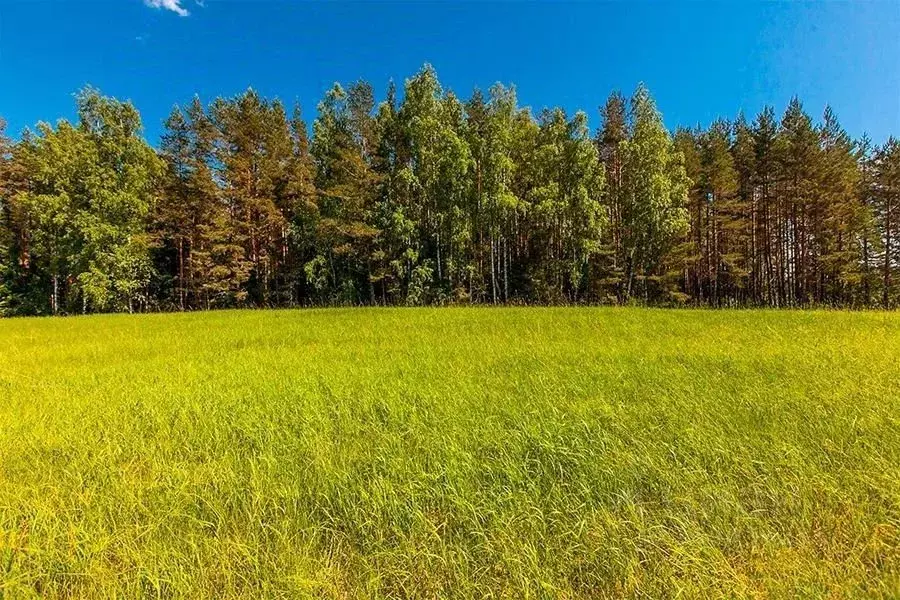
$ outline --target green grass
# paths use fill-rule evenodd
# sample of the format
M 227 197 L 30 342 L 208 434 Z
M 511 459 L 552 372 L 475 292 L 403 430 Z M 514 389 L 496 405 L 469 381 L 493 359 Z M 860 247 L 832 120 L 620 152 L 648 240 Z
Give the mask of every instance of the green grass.
M 3 598 L 311 598 L 900 597 L 900 313 L 557 309 L 354 309 L 0 320 L 0 588 Z

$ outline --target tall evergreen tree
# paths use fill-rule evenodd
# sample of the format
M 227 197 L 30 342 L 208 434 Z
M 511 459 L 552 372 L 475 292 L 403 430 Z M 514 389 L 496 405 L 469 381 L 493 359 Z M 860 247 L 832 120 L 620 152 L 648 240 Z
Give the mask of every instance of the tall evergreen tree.
M 686 295 L 681 298 L 691 297 L 697 303 L 705 303 L 708 297 L 707 280 L 708 267 L 704 260 L 708 256 L 704 253 L 707 230 L 707 208 L 706 194 L 703 183 L 703 166 L 701 156 L 701 142 L 702 132 L 699 127 L 692 129 L 680 127 L 673 137 L 675 148 L 684 156 L 685 172 L 692 184 L 689 189 L 687 201 L 688 231 L 682 242 L 676 248 L 674 252 L 675 263 L 680 265 L 683 275 L 682 291 Z
M 197 97 L 185 109 L 175 108 L 167 121 L 160 151 L 168 166 L 163 192 L 155 216 L 155 230 L 159 247 L 156 260 L 161 290 L 167 290 L 172 302 L 182 309 L 212 308 L 239 305 L 245 301 L 247 294 L 244 286 L 248 279 L 251 266 L 244 249 L 244 236 L 236 229 L 218 183 L 216 149 L 219 143 L 219 132 Z
M 786 300 L 788 304 L 808 304 L 816 299 L 815 289 L 821 267 L 818 260 L 819 252 L 816 244 L 821 235 L 823 213 L 819 186 L 820 147 L 818 136 L 810 118 L 804 111 L 799 99 L 795 97 L 791 101 L 782 119 L 776 150 L 778 163 L 779 195 L 781 201 L 782 215 L 779 239 L 785 280 Z
M 289 122 L 283 106 L 279 101 L 268 101 L 251 89 L 237 98 L 225 100 L 217 99 L 210 108 L 211 118 L 219 133 L 215 159 L 219 178 L 222 182 L 222 196 L 227 207 L 232 226 L 244 247 L 244 254 L 250 266 L 246 289 L 250 300 L 257 305 L 268 305 L 274 302 L 278 294 L 277 285 L 282 276 L 283 262 L 282 249 L 285 245 L 288 225 L 284 213 L 288 192 L 288 168 L 295 150 Z
M 314 124 L 312 152 L 317 168 L 318 201 L 317 205 L 316 256 L 305 265 L 307 278 L 320 299 L 349 303 L 374 302 L 376 294 L 372 276 L 372 259 L 379 230 L 375 226 L 375 204 L 378 193 L 378 176 L 370 164 L 370 156 L 378 144 L 374 138 L 375 124 L 372 114 L 374 102 L 369 84 L 359 82 L 350 87 L 349 93 L 336 83 L 319 105 L 319 117 Z
M 605 196 L 609 226 L 607 239 L 608 248 L 605 254 L 610 260 L 599 269 L 604 285 L 613 287 L 616 301 L 624 301 L 626 277 L 625 271 L 626 253 L 623 244 L 623 177 L 622 142 L 626 141 L 628 136 L 628 105 L 626 99 L 620 92 L 616 91 L 609 96 L 604 106 L 600 110 L 602 125 L 597 134 L 597 143 L 600 159 L 604 165 L 607 185 Z
M 875 183 L 874 154 L 877 149 L 866 135 L 859 140 L 857 157 L 860 170 L 858 193 L 864 217 L 864 221 L 859 242 L 861 254 L 860 258 L 861 280 L 859 288 L 856 293 L 860 303 L 865 306 L 869 306 L 875 301 L 874 296 L 879 286 L 880 279 L 876 262 L 877 258 L 876 254 L 880 241 L 880 233 L 876 216 L 877 202 L 875 198 L 876 187 Z
M 292 146 L 292 154 L 287 166 L 286 183 L 281 202 L 281 206 L 287 226 L 285 233 L 281 237 L 282 280 L 278 286 L 280 302 L 293 305 L 308 298 L 309 292 L 306 285 L 304 265 L 315 256 L 315 231 L 318 214 L 316 179 L 316 167 L 310 149 L 310 144 L 306 123 L 303 118 L 300 106 L 296 104 L 290 124 Z
M 778 122 L 772 107 L 765 107 L 756 118 L 752 126 L 754 154 L 753 196 L 757 198 L 759 230 L 757 237 L 761 255 L 761 283 L 767 305 L 772 306 L 783 306 L 786 297 L 784 264 L 781 241 L 783 233 L 781 228 L 782 212 L 777 194 L 777 184 L 778 176 L 775 147 L 778 130 Z
M 743 225 L 739 234 L 743 244 L 744 265 L 747 271 L 747 291 L 742 304 L 757 305 L 762 303 L 764 260 L 761 240 L 764 234 L 760 201 L 760 196 L 757 192 L 756 181 L 756 150 L 753 129 L 747 122 L 744 116 L 741 112 L 733 125 L 733 136 L 731 149 L 736 177 L 736 202 L 743 215 Z
M 701 180 L 708 224 L 705 243 L 705 250 L 708 282 L 708 296 L 712 304 L 719 305 L 725 290 L 734 298 L 739 295 L 745 286 L 745 278 L 747 274 L 747 260 L 744 253 L 745 207 L 738 195 L 738 175 L 731 150 L 731 125 L 723 120 L 716 120 L 701 138 L 702 174 Z
M 853 303 L 852 290 L 862 282 L 863 275 L 862 252 L 862 242 L 868 235 L 867 229 L 871 222 L 868 211 L 861 197 L 860 153 L 858 147 L 841 127 L 831 107 L 826 107 L 819 133 L 821 149 L 819 171 L 819 212 L 815 221 L 820 268 L 816 282 L 817 302 L 837 305 Z
M 872 188 L 873 209 L 881 240 L 880 260 L 881 264 L 881 302 L 884 309 L 898 305 L 898 269 L 900 269 L 900 141 L 891 136 L 883 146 L 877 149 L 872 160 L 873 175 L 871 180 Z

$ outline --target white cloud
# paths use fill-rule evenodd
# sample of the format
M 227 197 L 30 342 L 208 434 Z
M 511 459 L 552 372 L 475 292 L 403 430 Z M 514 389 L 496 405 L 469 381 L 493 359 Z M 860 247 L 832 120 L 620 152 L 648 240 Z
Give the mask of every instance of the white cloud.
M 184 17 L 189 15 L 188 11 L 180 5 L 181 0 L 144 0 L 145 4 L 150 7 L 160 9 L 160 8 L 169 10 L 174 12 L 180 16 Z

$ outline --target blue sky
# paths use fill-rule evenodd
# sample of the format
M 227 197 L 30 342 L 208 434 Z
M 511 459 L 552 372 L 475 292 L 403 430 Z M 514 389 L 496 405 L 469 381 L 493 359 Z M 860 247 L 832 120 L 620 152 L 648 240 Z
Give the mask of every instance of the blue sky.
M 390 77 L 401 83 L 427 61 L 434 65 L 444 86 L 467 98 L 475 85 L 485 89 L 497 81 L 516 84 L 521 104 L 539 108 L 555 105 L 587 111 L 593 128 L 599 124 L 597 108 L 614 88 L 630 93 L 640 80 L 648 84 L 669 126 L 706 124 L 718 116 L 732 117 L 741 109 L 751 116 L 770 103 L 781 113 L 792 95 L 798 94 L 814 117 L 830 102 L 847 130 L 854 136 L 867 132 L 877 143 L 900 132 L 900 0 L 844 2 L 606 2 L 602 3 L 518 2 L 314 2 L 279 0 L 0 0 L 0 111 L 13 135 L 34 122 L 72 116 L 72 93 L 89 83 L 107 94 L 132 100 L 142 112 L 148 139 L 156 145 L 163 120 L 173 104 L 187 102 L 197 93 L 205 101 L 219 95 L 235 95 L 249 86 L 290 103 L 299 99 L 309 120 L 324 91 L 335 81 L 370 80 L 381 98 Z

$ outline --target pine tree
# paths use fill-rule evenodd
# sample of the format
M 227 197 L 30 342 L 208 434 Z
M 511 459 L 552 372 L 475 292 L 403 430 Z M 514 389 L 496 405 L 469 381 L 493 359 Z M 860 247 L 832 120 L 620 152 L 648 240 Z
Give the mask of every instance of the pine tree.
M 678 128 L 673 139 L 675 147 L 684 157 L 685 171 L 692 184 L 689 189 L 687 198 L 688 230 L 685 237 L 675 250 L 675 262 L 681 265 L 683 276 L 682 290 L 686 297 L 691 297 L 695 303 L 703 304 L 708 298 L 707 282 L 708 265 L 703 261 L 709 257 L 705 252 L 705 244 L 707 229 L 707 201 L 703 181 L 703 166 L 701 160 L 701 140 L 702 132 L 699 127 L 694 129 Z
M 858 147 L 841 127 L 831 107 L 826 107 L 819 135 L 822 150 L 819 168 L 819 200 L 821 207 L 821 214 L 817 220 L 817 244 L 821 267 L 817 281 L 818 301 L 836 305 L 853 303 L 852 290 L 860 284 L 863 277 L 861 256 L 862 252 L 861 244 L 870 222 L 867 210 L 860 195 L 860 156 Z
M 621 151 L 621 143 L 627 139 L 628 133 L 627 115 L 628 111 L 626 99 L 620 92 L 616 91 L 609 96 L 604 106 L 600 109 L 602 125 L 597 135 L 597 143 L 600 160 L 604 163 L 606 186 L 605 200 L 608 224 L 607 249 L 604 254 L 611 260 L 603 263 L 599 270 L 603 286 L 613 288 L 616 301 L 624 301 L 626 276 L 624 267 L 627 257 L 623 245 L 623 165 Z
M 281 236 L 282 279 L 277 286 L 277 297 L 280 302 L 289 305 L 295 305 L 308 296 L 303 269 L 305 264 L 315 256 L 315 229 L 318 216 L 317 191 L 315 184 L 316 167 L 311 153 L 307 127 L 299 105 L 295 105 L 290 125 L 292 152 L 286 171 L 286 182 L 281 201 L 281 208 L 285 219 L 286 229 Z
M 879 233 L 882 241 L 880 255 L 882 277 L 881 282 L 881 304 L 886 309 L 898 305 L 898 277 L 897 272 L 900 267 L 900 142 L 895 138 L 891 137 L 879 148 L 875 151 L 872 161 L 872 186 L 873 210 Z
M 374 302 L 375 294 L 372 273 L 372 259 L 379 230 L 375 226 L 375 203 L 378 196 L 379 178 L 370 165 L 370 157 L 376 146 L 371 89 L 367 84 L 361 82 L 351 86 L 349 95 L 338 83 L 329 91 L 319 106 L 319 117 L 314 124 L 312 152 L 317 168 L 318 201 L 317 205 L 316 256 L 305 265 L 306 277 L 320 299 L 349 303 Z
M 709 277 L 709 296 L 712 304 L 718 306 L 721 302 L 723 289 L 735 298 L 745 286 L 747 260 L 744 254 L 745 208 L 738 195 L 738 176 L 731 151 L 731 124 L 721 119 L 714 122 L 703 136 L 701 140 L 703 173 L 701 179 L 705 197 L 708 228 L 706 236 L 707 262 Z
M 768 306 L 782 306 L 785 302 L 785 277 L 780 239 L 782 234 L 780 224 L 782 220 L 780 206 L 777 200 L 777 178 L 775 145 L 778 132 L 778 124 L 773 107 L 765 107 L 755 120 L 752 127 L 754 154 L 753 158 L 754 170 L 752 195 L 756 198 L 759 228 L 757 236 L 760 268 L 761 272 L 761 287 Z
M 250 266 L 246 287 L 247 297 L 256 305 L 270 305 L 277 294 L 277 284 L 281 276 L 282 262 L 282 249 L 286 243 L 287 228 L 288 224 L 283 211 L 287 195 L 288 174 L 287 169 L 293 155 L 294 144 L 284 106 L 278 101 L 269 101 L 262 98 L 252 89 L 233 99 L 217 99 L 210 108 L 211 118 L 217 129 L 219 142 L 215 153 L 218 175 L 223 183 L 222 193 L 236 237 L 243 242 L 244 254 Z
M 859 243 L 861 255 L 859 259 L 861 264 L 861 277 L 860 288 L 856 293 L 860 303 L 864 306 L 871 306 L 875 301 L 874 295 L 879 286 L 880 279 L 876 263 L 876 253 L 880 243 L 880 234 L 876 214 L 877 203 L 875 197 L 876 187 L 875 183 L 874 152 L 877 150 L 867 136 L 863 136 L 858 143 L 859 150 L 857 155 L 860 171 L 858 190 L 864 222 L 861 229 Z
M 249 276 L 250 266 L 244 251 L 244 238 L 234 226 L 216 179 L 216 150 L 220 139 L 218 131 L 197 97 L 184 109 L 176 107 L 167 120 L 161 150 L 169 169 L 155 216 L 155 231 L 159 248 L 156 256 L 157 270 L 162 276 L 159 285 L 170 294 L 172 302 L 182 309 L 190 309 L 232 306 L 242 303 L 246 297 L 244 286 Z
M 167 165 L 167 175 L 159 202 L 154 215 L 154 226 L 157 244 L 156 261 L 158 274 L 157 293 L 171 294 L 171 300 L 181 311 L 188 307 L 189 283 L 188 269 L 192 245 L 196 238 L 191 229 L 195 216 L 190 209 L 190 203 L 196 197 L 189 188 L 189 182 L 193 172 L 191 165 L 191 134 L 190 127 L 180 108 L 175 107 L 165 122 L 165 130 L 161 142 L 161 154 Z
M 765 262 L 762 249 L 765 245 L 760 242 L 764 235 L 760 197 L 755 184 L 756 156 L 754 133 L 741 112 L 733 125 L 733 136 L 731 149 L 736 177 L 736 203 L 743 216 L 743 226 L 739 235 L 743 245 L 742 253 L 745 258 L 745 267 L 747 271 L 747 293 L 741 304 L 758 305 L 763 302 L 764 279 L 763 275 Z
M 779 193 L 782 209 L 781 233 L 779 238 L 786 283 L 787 303 L 805 305 L 818 300 L 817 285 L 822 267 L 818 261 L 820 252 L 816 245 L 818 240 L 822 238 L 823 220 L 823 210 L 819 186 L 820 149 L 818 136 L 809 116 L 805 113 L 799 99 L 793 97 L 782 119 L 776 147 L 780 188 Z

